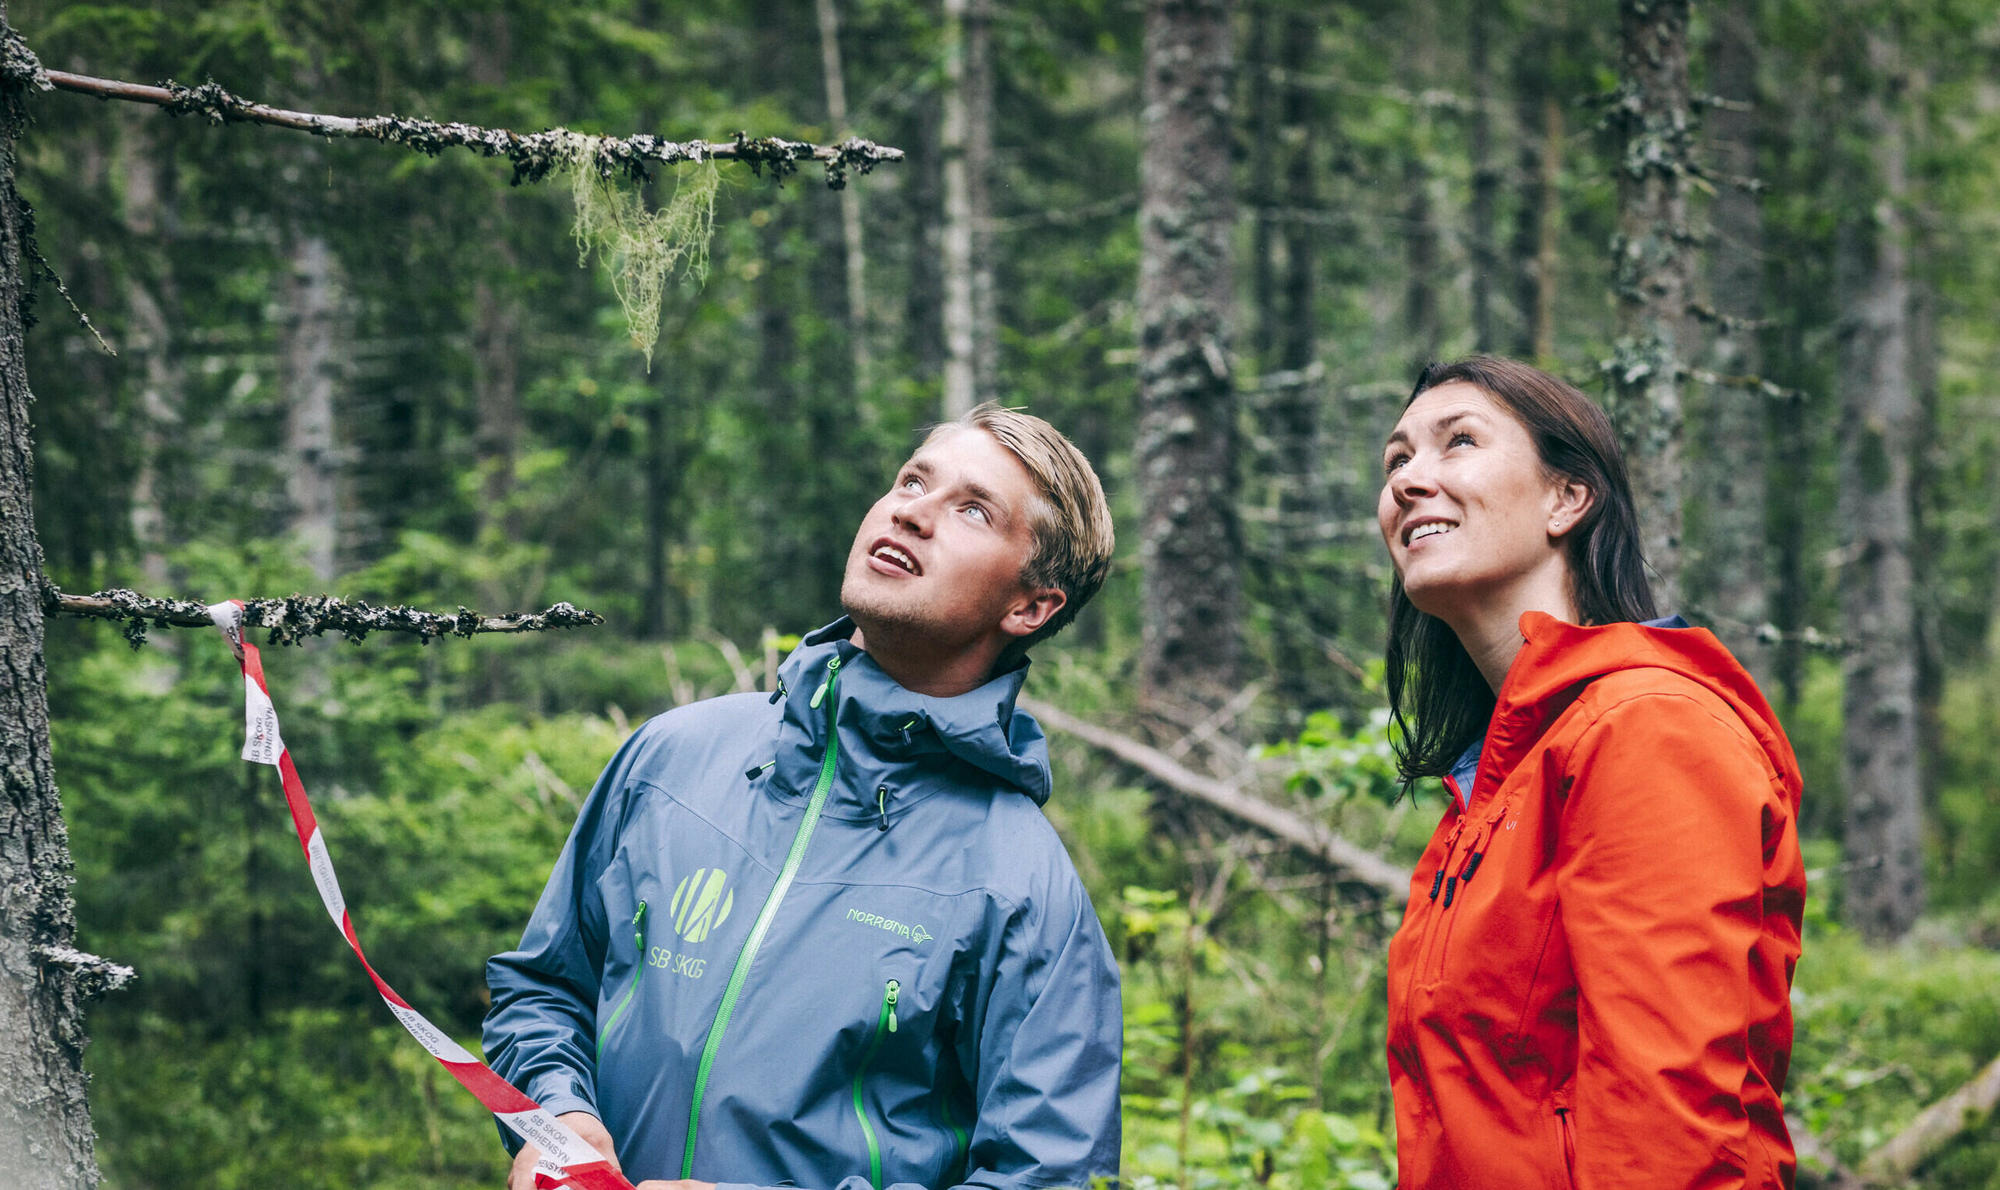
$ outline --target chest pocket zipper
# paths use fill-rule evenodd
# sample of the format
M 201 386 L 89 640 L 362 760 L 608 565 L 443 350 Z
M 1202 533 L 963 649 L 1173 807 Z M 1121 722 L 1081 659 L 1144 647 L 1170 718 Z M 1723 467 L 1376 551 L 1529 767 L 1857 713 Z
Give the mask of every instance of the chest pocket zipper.
M 648 904 L 641 899 L 633 918 L 636 951 L 632 978 L 624 996 L 599 1033 L 597 1049 L 597 1056 L 601 1064 L 605 1046 L 614 1028 L 630 1006 L 646 966 L 648 955 L 644 920 Z
M 865 1077 L 869 1067 L 886 1036 L 897 1031 L 898 1024 L 896 1008 L 900 993 L 900 981 L 890 978 L 886 983 L 872 1039 L 855 1072 L 852 1083 L 852 1098 L 854 1111 L 862 1129 L 869 1156 L 870 1185 L 878 1190 L 883 1186 L 881 1149 L 877 1134 L 868 1112 L 864 1097 Z
M 1441 979 L 1457 915 L 1451 913 L 1451 909 L 1479 870 L 1499 824 L 1504 821 L 1511 808 L 1511 802 L 1502 802 L 1471 826 L 1467 841 L 1460 847 L 1465 825 L 1463 820 L 1454 831 L 1445 857 L 1434 876 L 1433 888 L 1442 891 L 1432 915 L 1443 915 L 1443 920 L 1433 924 L 1431 932 L 1435 935 L 1425 966 L 1424 982 L 1433 983 Z

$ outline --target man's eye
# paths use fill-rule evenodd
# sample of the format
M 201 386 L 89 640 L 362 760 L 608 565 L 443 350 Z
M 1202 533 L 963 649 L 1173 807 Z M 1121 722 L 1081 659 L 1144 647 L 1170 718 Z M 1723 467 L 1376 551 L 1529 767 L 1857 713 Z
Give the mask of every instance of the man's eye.
M 899 485 L 900 489 L 921 492 L 923 487 L 921 479 L 914 476 L 904 478 Z
M 968 516 L 984 523 L 989 523 L 991 519 L 989 512 L 982 505 L 967 505 L 965 511 Z

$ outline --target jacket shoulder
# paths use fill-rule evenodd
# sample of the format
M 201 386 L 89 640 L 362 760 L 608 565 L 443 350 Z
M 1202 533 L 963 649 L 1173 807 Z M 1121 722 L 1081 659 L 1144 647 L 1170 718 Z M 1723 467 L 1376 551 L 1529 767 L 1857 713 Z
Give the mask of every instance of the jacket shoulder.
M 1779 775 L 1760 740 L 1730 701 L 1696 677 L 1665 668 L 1639 667 L 1609 673 L 1589 683 L 1564 715 L 1572 745 L 1586 748 L 1615 742 L 1622 746 L 1653 740 L 1683 742 L 1694 736 L 1720 747 L 1734 746 L 1772 777 Z
M 751 693 L 726 695 L 672 708 L 646 721 L 635 732 L 622 751 L 627 779 L 656 780 L 671 768 L 737 765 L 738 760 L 758 750 L 769 751 L 764 742 L 774 736 L 779 715 L 765 695 Z

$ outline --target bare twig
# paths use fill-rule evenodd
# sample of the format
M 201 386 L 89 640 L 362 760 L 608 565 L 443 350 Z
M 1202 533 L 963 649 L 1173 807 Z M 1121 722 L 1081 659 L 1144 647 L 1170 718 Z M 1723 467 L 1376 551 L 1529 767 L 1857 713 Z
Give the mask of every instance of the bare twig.
M 1348 841 L 1317 822 L 1260 799 L 1223 782 L 1196 773 L 1150 746 L 1080 719 L 1043 702 L 1023 698 L 1019 703 L 1045 725 L 1073 736 L 1145 772 L 1171 790 L 1205 803 L 1233 818 L 1285 842 L 1296 851 L 1341 873 L 1342 877 L 1371 887 L 1392 903 L 1400 904 L 1407 900 L 1410 873 L 1391 862 Z
M 456 614 L 427 612 L 399 606 L 377 607 L 363 601 L 349 602 L 337 597 L 296 595 L 284 598 L 244 601 L 244 627 L 268 628 L 270 645 L 295 644 L 306 638 L 334 631 L 357 643 L 373 632 L 413 633 L 425 643 L 436 636 L 470 636 L 479 633 L 519 633 L 603 623 L 602 617 L 563 601 L 542 612 L 484 616 L 461 607 Z M 198 601 L 150 598 L 132 590 L 107 590 L 84 596 L 64 594 L 50 585 L 44 594 L 47 613 L 123 621 L 125 636 L 135 649 L 144 643 L 148 628 L 213 627 L 206 605 Z
M 513 182 L 538 181 L 566 160 L 567 129 L 553 129 L 531 134 L 394 115 L 354 118 L 275 108 L 234 95 L 212 80 L 192 88 L 173 82 L 152 86 L 47 69 L 25 79 L 31 86 L 43 80 L 54 88 L 103 98 L 153 104 L 177 115 L 199 115 L 212 123 L 251 122 L 315 133 L 326 137 L 363 138 L 407 146 L 430 157 L 449 147 L 463 148 L 487 157 L 505 157 L 514 167 Z M 672 141 L 649 134 L 604 139 L 597 167 L 643 180 L 653 165 L 712 160 L 739 161 L 782 180 L 806 160 L 823 163 L 830 188 L 842 189 L 850 172 L 866 173 L 879 163 L 902 161 L 904 152 L 854 137 L 831 146 L 766 137 L 753 138 L 739 132 L 730 141 Z

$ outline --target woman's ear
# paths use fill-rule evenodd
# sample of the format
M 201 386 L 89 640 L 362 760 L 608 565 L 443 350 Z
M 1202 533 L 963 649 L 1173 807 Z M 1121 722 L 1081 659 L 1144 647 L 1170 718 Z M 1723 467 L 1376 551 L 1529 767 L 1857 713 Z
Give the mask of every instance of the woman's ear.
M 1560 538 L 1579 525 L 1595 504 L 1595 494 L 1586 484 L 1572 480 L 1564 480 L 1554 490 L 1548 526 L 1549 537 Z

